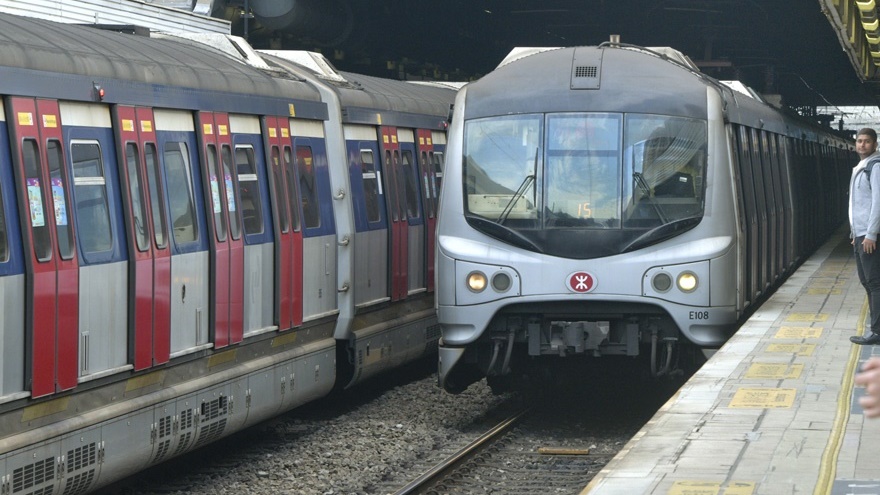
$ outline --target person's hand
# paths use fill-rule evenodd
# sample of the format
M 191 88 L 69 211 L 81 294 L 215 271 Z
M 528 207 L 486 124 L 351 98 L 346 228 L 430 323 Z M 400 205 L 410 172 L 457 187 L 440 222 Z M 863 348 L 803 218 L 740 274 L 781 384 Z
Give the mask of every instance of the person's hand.
M 876 241 L 875 241 L 865 238 L 862 243 L 863 249 L 866 254 L 871 254 L 875 251 L 876 245 Z
M 867 361 L 863 365 L 860 372 L 855 375 L 855 384 L 865 387 L 865 395 L 859 398 L 859 402 L 866 417 L 873 418 L 880 416 L 880 358 L 876 357 L 872 357 Z

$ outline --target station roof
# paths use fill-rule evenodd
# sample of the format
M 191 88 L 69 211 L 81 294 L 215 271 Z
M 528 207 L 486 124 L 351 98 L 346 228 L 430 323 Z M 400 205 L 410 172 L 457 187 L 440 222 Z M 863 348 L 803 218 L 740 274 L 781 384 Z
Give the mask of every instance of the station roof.
M 340 42 L 320 46 L 312 40 L 289 33 L 282 37 L 282 43 L 291 48 L 321 49 L 339 69 L 393 77 L 434 77 L 464 80 L 490 72 L 515 46 L 595 45 L 608 40 L 611 35 L 620 35 L 620 42 L 646 46 L 670 46 L 684 52 L 706 72 L 720 79 L 739 79 L 763 94 L 781 94 L 784 105 L 805 107 L 880 104 L 880 77 L 867 49 L 876 46 L 868 44 L 861 15 L 878 14 L 873 0 L 447 0 L 443 2 L 416 2 L 400 0 L 346 0 L 356 7 L 355 28 Z M 260 44 L 258 26 L 253 43 Z
M 109 9 L 115 15 L 136 7 L 175 11 L 162 5 L 195 4 L 215 18 L 199 14 L 190 17 L 216 21 L 235 35 L 245 35 L 257 49 L 321 51 L 339 70 L 400 79 L 474 80 L 494 69 L 514 47 L 597 45 L 618 34 L 620 42 L 644 46 L 669 46 L 686 54 L 701 70 L 721 80 L 737 80 L 793 108 L 880 106 L 880 0 L 446 0 L 442 2 L 401 0 L 249 0 L 254 16 L 242 14 L 243 0 L 153 0 L 154 5 L 132 0 L 93 0 L 89 5 L 122 3 L 126 8 Z M 70 0 L 13 1 L 9 4 L 32 10 L 39 17 L 50 11 L 42 6 L 59 2 L 69 4 L 64 22 L 132 23 L 136 21 L 93 13 L 90 18 L 81 3 Z M 287 17 L 301 19 L 298 25 L 258 15 L 267 6 L 291 9 Z M 170 15 L 167 21 L 179 27 L 186 24 Z M 13 7 L 0 7 L 2 13 Z

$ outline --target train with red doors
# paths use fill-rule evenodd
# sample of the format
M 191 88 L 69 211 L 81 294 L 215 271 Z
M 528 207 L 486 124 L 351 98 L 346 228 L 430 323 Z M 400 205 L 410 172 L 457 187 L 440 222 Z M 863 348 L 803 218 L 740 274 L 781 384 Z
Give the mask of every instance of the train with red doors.
M 320 397 L 436 351 L 439 334 L 433 303 L 433 235 L 445 142 L 445 125 L 456 89 L 439 84 L 416 84 L 338 72 L 319 54 L 303 52 L 257 52 L 240 38 L 228 36 L 135 35 L 6 15 L 0 22 L 0 285 L 0 493 L 84 493 Z

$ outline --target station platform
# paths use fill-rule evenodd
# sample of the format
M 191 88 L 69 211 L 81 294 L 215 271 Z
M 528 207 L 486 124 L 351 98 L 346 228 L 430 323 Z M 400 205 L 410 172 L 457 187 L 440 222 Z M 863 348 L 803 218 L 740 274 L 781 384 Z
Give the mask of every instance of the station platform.
M 865 332 L 868 310 L 866 293 L 860 284 L 846 230 L 837 233 L 811 257 L 765 302 L 740 329 L 653 417 L 585 488 L 581 495 L 636 494 L 687 495 L 880 494 L 880 419 L 865 419 L 857 400 L 864 390 L 854 385 L 854 376 L 863 361 L 880 353 L 880 346 L 857 346 L 848 337 Z

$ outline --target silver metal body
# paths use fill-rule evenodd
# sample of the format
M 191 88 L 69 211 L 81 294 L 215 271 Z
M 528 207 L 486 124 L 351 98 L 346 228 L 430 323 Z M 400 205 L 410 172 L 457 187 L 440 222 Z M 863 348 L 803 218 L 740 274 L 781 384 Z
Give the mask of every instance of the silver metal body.
M 840 199 L 853 148 L 849 142 L 782 113 L 754 98 L 698 73 L 685 57 L 674 50 L 607 46 L 516 51 L 492 73 L 458 91 L 450 130 L 437 239 L 437 309 L 442 331 L 439 381 L 445 389 L 456 393 L 482 377 L 514 383 L 537 368 L 549 368 L 554 358 L 588 359 L 606 356 L 646 356 L 655 376 L 673 372 L 684 349 L 718 348 L 733 333 L 744 315 L 753 309 L 817 243 L 798 233 L 810 229 L 805 216 L 822 214 L 826 219 L 815 235 L 828 235 L 845 214 Z M 554 216 L 566 202 L 556 199 L 554 160 L 580 160 L 581 168 L 562 183 L 591 178 L 580 192 L 581 202 Z M 807 166 L 828 170 L 827 199 L 813 211 L 807 210 L 808 200 L 797 191 L 813 180 L 795 172 Z M 652 120 L 680 126 L 661 141 L 635 141 Z M 609 185 L 595 186 L 602 160 L 616 163 Z M 572 121 L 591 131 L 572 144 L 562 142 Z M 505 175 L 519 173 L 522 155 L 529 175 L 505 185 Z M 688 193 L 668 193 L 667 177 L 688 188 Z M 640 207 L 652 218 L 646 228 L 633 212 Z M 597 199 L 607 192 L 621 195 L 607 207 Z M 519 126 L 516 136 L 487 133 Z M 693 212 L 670 218 L 684 204 Z M 605 219 L 594 218 L 602 207 L 612 211 Z M 493 165 L 488 159 L 505 155 L 509 158 Z M 647 148 L 661 148 L 649 162 Z M 483 147 L 498 145 L 499 150 L 487 155 Z M 617 136 L 603 143 L 602 131 Z M 483 286 L 468 285 L 473 274 Z M 526 120 L 540 125 L 525 129 Z M 496 276 L 506 283 L 495 287 Z

